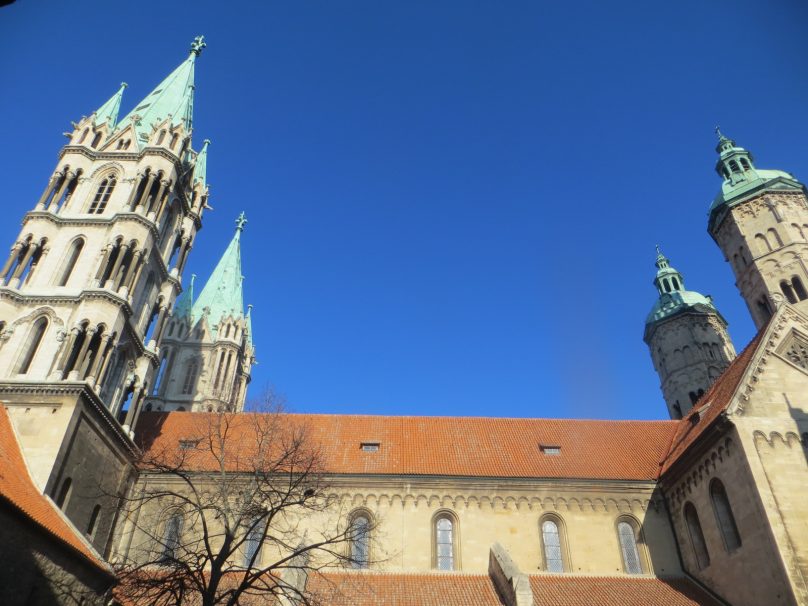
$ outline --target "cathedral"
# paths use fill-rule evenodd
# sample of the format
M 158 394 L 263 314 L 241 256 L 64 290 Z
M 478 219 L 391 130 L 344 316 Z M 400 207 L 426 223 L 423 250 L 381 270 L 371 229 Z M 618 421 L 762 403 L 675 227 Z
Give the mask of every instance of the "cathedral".
M 195 38 L 186 59 L 122 118 L 126 83 L 95 111 L 75 123 L 38 200 L 33 200 L 0 273 L 0 528 L 1 604 L 256 604 L 569 606 L 578 605 L 808 605 L 808 189 L 789 172 L 759 168 L 751 153 L 718 130 L 716 170 L 721 188 L 710 208 L 707 229 L 731 268 L 758 333 L 737 353 L 716 302 L 685 286 L 685 279 L 658 247 L 653 280 L 657 296 L 646 319 L 643 333 L 671 420 L 635 421 L 302 414 L 244 411 L 255 353 L 250 306 L 244 306 L 240 246 L 247 220 L 236 214 L 232 238 L 206 281 L 182 274 L 209 206 L 208 167 L 209 141 L 193 144 L 194 72 L 206 42 Z M 300 444 L 275 437 L 304 435 L 317 456 L 317 484 L 295 485 L 302 472 L 287 473 L 297 506 L 323 496 L 305 515 L 263 504 L 232 525 L 228 516 L 265 482 L 289 469 L 276 461 L 298 455 Z M 182 590 L 156 600 L 122 590 L 133 570 L 153 591 L 187 573 Z M 193 597 L 215 581 L 223 588 L 214 599 Z M 292 434 L 261 433 L 276 422 L 296 429 Z M 212 486 L 227 486 L 215 515 L 212 495 Z M 253 585 L 241 595 L 231 588 L 246 579 Z M 275 472 L 257 472 L 272 454 Z M 193 576 L 192 555 L 202 562 L 200 575 Z M 209 557 L 189 553 L 204 543 Z M 214 428 L 207 438 L 200 438 L 199 427 Z M 261 494 L 268 504 L 278 492 Z

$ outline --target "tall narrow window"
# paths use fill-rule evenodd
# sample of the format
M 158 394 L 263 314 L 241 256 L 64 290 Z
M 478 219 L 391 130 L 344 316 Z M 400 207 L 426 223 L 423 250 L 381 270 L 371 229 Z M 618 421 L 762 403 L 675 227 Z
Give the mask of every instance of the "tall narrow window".
M 767 239 L 763 234 L 756 234 L 754 238 L 758 248 L 758 250 L 762 255 L 773 250 Z
M 94 149 L 100 144 L 102 136 L 102 132 L 97 132 L 94 137 L 90 146 Z
M 34 323 L 29 334 L 25 352 L 20 362 L 18 370 L 18 374 L 27 374 L 30 368 L 32 362 L 40 346 L 48 326 L 48 318 L 42 317 Z
M 623 562 L 625 572 L 629 574 L 642 574 L 643 570 L 637 543 L 637 529 L 629 522 L 624 520 L 617 523 L 617 529 Z
M 179 547 L 183 521 L 182 514 L 178 512 L 174 512 L 166 523 L 163 538 L 161 557 L 161 562 L 169 562 L 177 558 L 177 552 Z
M 86 534 L 92 541 L 94 538 L 101 507 L 96 504 L 92 511 L 88 525 Z
M 435 519 L 434 526 L 434 546 L 435 558 L 434 562 L 435 566 L 438 570 L 447 571 L 455 570 L 456 564 L 456 547 L 455 543 L 456 539 L 455 534 L 456 531 L 454 518 L 448 514 L 442 514 Z
M 59 278 L 57 282 L 57 286 L 66 286 L 72 274 L 78 259 L 83 249 L 84 241 L 82 238 L 77 238 L 71 245 L 70 250 L 66 259 Z
M 368 568 L 369 563 L 370 520 L 367 514 L 361 513 L 354 516 L 351 522 L 350 537 L 350 549 L 351 565 L 353 568 L 362 569 Z
M 767 232 L 773 245 L 781 247 L 782 245 L 782 241 L 778 233 L 774 228 L 769 228 Z
M 69 476 L 63 482 L 59 492 L 56 500 L 56 504 L 59 508 L 64 510 L 67 506 L 69 502 L 70 497 L 72 490 L 72 480 Z
M 710 564 L 710 559 L 706 544 L 697 512 L 692 503 L 688 502 L 685 506 L 684 511 L 684 516 L 690 540 L 698 568 L 702 569 L 706 567 Z
M 733 551 L 741 546 L 741 539 L 724 485 L 718 479 L 714 479 L 711 484 L 710 489 L 710 493 L 713 506 L 718 524 L 721 531 L 725 547 L 728 552 Z
M 796 296 L 799 300 L 803 300 L 808 299 L 808 293 L 805 288 L 800 278 L 795 275 L 792 279 L 792 283 Z
M 199 366 L 198 358 L 193 358 L 188 363 L 184 380 L 182 392 L 184 394 L 192 394 L 195 387 Z
M 154 383 L 153 388 L 152 395 L 158 395 L 162 384 L 168 363 L 170 352 L 168 349 L 164 354 L 161 361 Z
M 105 211 L 107 204 L 116 184 L 116 179 L 113 175 L 102 180 L 99 186 L 89 209 L 89 214 L 101 214 Z
M 797 299 L 795 295 L 791 285 L 787 281 L 783 280 L 780 284 L 781 291 L 782 291 L 789 303 L 793 304 L 797 302 Z
M 544 569 L 549 572 L 558 573 L 564 572 L 564 561 L 562 552 L 561 533 L 558 522 L 553 519 L 544 519 L 541 524 L 542 548 L 544 563 Z
M 244 564 L 245 568 L 252 568 L 258 560 L 258 553 L 261 545 L 261 541 L 263 534 L 263 523 L 259 520 L 253 521 L 245 539 L 244 548 Z

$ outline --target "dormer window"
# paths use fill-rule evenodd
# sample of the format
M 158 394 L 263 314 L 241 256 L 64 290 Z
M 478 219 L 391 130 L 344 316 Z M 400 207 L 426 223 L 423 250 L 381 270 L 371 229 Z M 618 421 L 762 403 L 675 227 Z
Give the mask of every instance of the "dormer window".
M 541 453 L 547 456 L 559 456 L 561 453 L 561 447 L 557 445 L 545 445 L 543 444 L 539 446 Z
M 377 452 L 380 447 L 380 442 L 362 442 L 360 445 L 360 449 L 365 452 Z
M 201 441 L 202 440 L 196 439 L 195 440 L 189 439 L 183 439 L 179 441 L 179 448 L 183 450 L 189 450 L 196 449 Z

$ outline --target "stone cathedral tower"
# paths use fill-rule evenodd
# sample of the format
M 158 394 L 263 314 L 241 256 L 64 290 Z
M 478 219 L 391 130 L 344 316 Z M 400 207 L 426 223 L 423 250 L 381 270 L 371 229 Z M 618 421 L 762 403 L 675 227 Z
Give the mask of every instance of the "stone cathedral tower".
M 656 265 L 658 271 L 654 280 L 659 296 L 646 320 L 644 340 L 649 347 L 654 366 L 660 378 L 660 384 L 671 418 L 678 419 L 686 415 L 698 399 L 721 374 L 735 357 L 735 351 L 727 331 L 727 323 L 715 307 L 710 297 L 686 290 L 682 275 L 670 265 L 668 259 L 658 250 Z
M 181 290 L 181 273 L 206 208 L 205 155 L 192 150 L 194 65 L 205 44 L 201 37 L 194 41 L 189 56 L 121 121 L 117 118 L 125 85 L 93 114 L 76 122 L 43 195 L 23 219 L 21 233 L 0 273 L 0 393 L 15 425 L 35 481 L 79 528 L 92 528 L 95 546 L 104 554 L 114 517 L 114 496 L 124 490 L 131 474 L 132 432 L 144 400 L 155 381 L 161 358 L 160 345 L 174 300 Z M 112 494 L 107 500 L 87 495 Z M 88 469 L 105 471 L 94 475 Z
M 757 328 L 761 328 L 772 314 L 776 306 L 785 301 L 798 307 L 804 312 L 808 312 L 808 201 L 805 186 L 788 173 L 776 170 L 760 170 L 755 167 L 751 153 L 717 131 L 719 135 L 719 142 L 716 150 L 720 156 L 715 169 L 723 179 L 722 189 L 711 207 L 707 229 L 721 249 L 735 274 L 737 286 L 746 302 Z
M 161 364 L 153 390 L 145 405 L 147 410 L 172 410 L 205 411 L 220 410 L 243 411 L 252 366 L 255 361 L 252 339 L 251 306 L 245 311 L 243 300 L 240 242 L 241 234 L 247 221 L 242 213 L 236 221 L 236 233 L 198 297 L 194 298 L 193 277 L 189 286 L 179 297 L 161 344 Z

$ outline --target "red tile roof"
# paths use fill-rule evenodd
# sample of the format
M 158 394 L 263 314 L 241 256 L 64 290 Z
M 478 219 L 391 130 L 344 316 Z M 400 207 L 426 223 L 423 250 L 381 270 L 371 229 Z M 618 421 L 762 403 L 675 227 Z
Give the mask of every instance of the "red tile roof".
M 689 448 L 727 409 L 763 338 L 766 327 L 763 327 L 756 336 L 736 358 L 703 396 L 699 400 L 691 411 L 680 421 L 664 464 L 662 473 L 666 473 Z
M 502 606 L 490 576 L 482 574 L 446 573 L 420 573 L 330 572 L 311 577 L 307 588 L 319 595 L 324 603 L 336 606 Z M 643 577 L 596 577 L 572 575 L 533 575 L 529 577 L 536 606 L 647 606 L 651 604 L 663 604 L 667 606 L 719 606 L 721 602 L 716 601 L 692 582 L 684 578 L 666 579 Z
M 655 480 L 678 425 L 675 421 L 614 421 L 448 417 L 412 417 L 314 414 L 284 415 L 279 416 L 285 424 L 305 426 L 311 443 L 319 446 L 327 472 L 340 474 L 429 475 L 485 477 L 605 479 L 612 480 Z M 139 441 L 149 453 L 177 452 L 180 440 L 209 436 L 209 424 L 218 420 L 216 413 L 143 413 L 138 428 Z M 256 441 L 248 436 L 254 426 L 256 412 L 229 417 L 232 444 L 238 444 L 243 456 Z M 194 456 L 194 466 L 200 470 L 215 468 L 215 460 L 203 452 Z M 560 455 L 543 454 L 541 445 L 560 447 Z M 379 443 L 378 452 L 362 451 L 361 443 Z
M 0 405 L 0 497 L 54 538 L 82 556 L 93 565 L 111 576 L 112 571 L 87 544 L 78 534 L 77 530 L 64 518 L 53 502 L 41 494 L 31 478 L 6 408 Z

